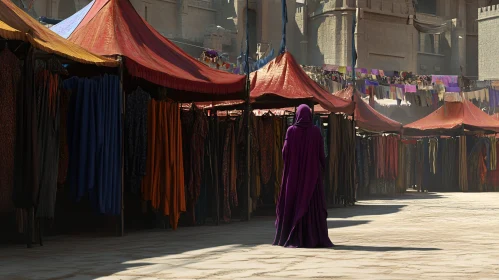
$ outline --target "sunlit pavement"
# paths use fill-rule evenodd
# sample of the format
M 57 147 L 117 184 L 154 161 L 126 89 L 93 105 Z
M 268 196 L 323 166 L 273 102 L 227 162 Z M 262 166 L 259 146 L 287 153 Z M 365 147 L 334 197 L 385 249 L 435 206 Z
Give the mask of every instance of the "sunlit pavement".
M 59 237 L 45 242 L 45 246 L 28 250 L 22 246 L 0 247 L 0 279 L 152 279 L 287 279 L 335 278 L 353 279 L 499 279 L 499 193 L 485 193 L 417 194 L 413 193 L 393 199 L 363 201 L 354 207 L 329 210 L 329 234 L 336 247 L 332 249 L 287 249 L 268 245 L 273 241 L 274 227 L 273 218 L 257 218 L 248 223 L 236 223 L 215 227 L 182 228 L 175 232 L 156 231 L 130 234 L 123 238 L 101 238 Z

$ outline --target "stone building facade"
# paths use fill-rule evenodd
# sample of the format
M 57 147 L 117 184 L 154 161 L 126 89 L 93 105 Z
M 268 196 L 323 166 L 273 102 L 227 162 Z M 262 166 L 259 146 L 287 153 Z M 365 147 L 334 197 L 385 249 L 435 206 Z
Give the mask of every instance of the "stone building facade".
M 340 65 L 351 65 L 351 44 L 353 13 L 357 14 L 357 26 L 355 34 L 358 57 L 357 67 L 391 70 L 404 70 L 422 74 L 451 74 L 478 77 L 478 8 L 499 1 L 491 0 L 303 0 L 297 5 L 296 20 L 300 28 L 301 62 L 305 64 L 318 65 L 322 63 Z M 430 34 L 419 32 L 414 23 L 416 20 L 421 25 L 446 27 L 438 34 Z
M 479 57 L 478 62 L 479 72 L 479 80 L 499 80 L 499 36 L 496 34 L 499 34 L 499 5 L 494 5 L 480 8 L 478 12 L 478 25 Z
M 375 69 L 412 71 L 421 74 L 451 74 L 478 77 L 478 9 L 488 5 L 499 4 L 499 0 L 287 0 L 288 10 L 287 47 L 302 64 L 313 65 L 331 64 L 336 65 L 351 65 L 352 15 L 357 14 L 357 27 L 355 32 L 356 46 L 358 56 L 357 67 Z M 190 54 L 198 58 L 204 48 L 214 49 L 227 54 L 233 63 L 245 49 L 246 0 L 130 0 L 140 15 L 153 25 L 162 34 L 176 43 Z M 264 55 L 273 48 L 277 51 L 281 40 L 281 0 L 249 0 L 249 11 L 248 15 L 250 40 L 250 53 L 255 58 Z M 33 6 L 34 12 L 39 16 L 63 19 L 85 6 L 91 0 L 35 0 Z M 430 34 L 419 32 L 415 25 L 415 20 L 421 25 L 446 26 L 439 34 Z M 29 0 L 11 0 L 28 2 Z

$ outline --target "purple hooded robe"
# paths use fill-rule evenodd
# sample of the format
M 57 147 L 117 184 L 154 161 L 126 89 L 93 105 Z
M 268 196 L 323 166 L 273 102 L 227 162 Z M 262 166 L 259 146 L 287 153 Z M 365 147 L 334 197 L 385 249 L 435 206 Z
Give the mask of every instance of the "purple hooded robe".
M 297 110 L 295 124 L 288 128 L 283 150 L 284 169 L 280 194 L 276 210 L 277 219 L 275 223 L 276 229 L 276 235 L 273 245 L 288 247 L 316 248 L 332 247 L 333 245 L 328 236 L 327 217 L 327 212 L 322 182 L 322 172 L 325 168 L 325 159 L 322 136 L 319 128 L 313 125 L 311 108 L 306 105 L 300 105 Z

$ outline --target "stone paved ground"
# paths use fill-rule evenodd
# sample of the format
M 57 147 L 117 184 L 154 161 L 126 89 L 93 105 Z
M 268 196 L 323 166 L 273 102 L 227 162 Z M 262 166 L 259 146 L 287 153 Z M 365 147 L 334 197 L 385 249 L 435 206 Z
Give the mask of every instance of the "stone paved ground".
M 395 199 L 362 201 L 357 207 L 330 210 L 329 231 L 330 237 L 337 246 L 333 249 L 288 249 L 270 246 L 274 231 L 272 218 L 260 218 L 247 223 L 237 223 L 216 227 L 184 228 L 174 232 L 145 232 L 130 234 L 123 238 L 104 238 L 60 237 L 46 242 L 44 247 L 28 250 L 23 247 L 0 248 L 0 279 L 69 279 L 73 280 L 104 279 L 144 279 L 148 280 L 161 279 L 309 279 L 313 278 L 332 279 L 499 279 L 499 193 L 488 193 L 416 194 L 412 193 Z

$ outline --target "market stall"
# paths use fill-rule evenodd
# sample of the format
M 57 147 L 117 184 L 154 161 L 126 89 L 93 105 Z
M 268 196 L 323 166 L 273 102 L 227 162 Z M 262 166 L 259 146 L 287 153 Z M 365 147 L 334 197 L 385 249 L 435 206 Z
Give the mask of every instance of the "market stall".
M 103 169 L 95 166 L 91 168 L 79 162 L 68 163 L 65 147 L 76 143 L 66 138 L 65 132 L 78 129 L 73 123 L 65 122 L 64 105 L 70 98 L 64 80 L 75 75 L 65 65 L 84 65 L 95 70 L 94 80 L 107 87 L 114 83 L 109 80 L 117 70 L 118 62 L 91 53 L 80 47 L 64 40 L 29 16 L 10 1 L 2 0 L 0 4 L 0 43 L 2 47 L 0 55 L 0 86 L 2 92 L 0 106 L 0 148 L 4 159 L 0 164 L 1 175 L 0 186 L 2 193 L 0 201 L 0 212 L 13 221 L 18 232 L 26 234 L 28 247 L 35 241 L 42 243 L 43 221 L 53 222 L 59 204 L 64 197 L 59 196 L 58 176 L 66 172 L 72 173 L 77 170 L 90 170 L 103 173 Z M 101 180 L 110 180 L 105 184 L 87 182 L 81 185 L 81 189 L 98 189 L 95 193 L 95 207 L 105 209 L 105 214 L 116 215 L 121 214 L 121 183 L 119 174 L 101 173 Z M 86 150 L 88 157 L 104 157 L 107 164 L 120 164 L 120 158 L 106 158 L 113 153 L 119 155 L 121 139 L 118 133 L 113 135 L 89 135 L 84 144 L 78 146 L 77 150 L 81 151 L 85 148 L 98 143 L 104 143 L 110 146 L 107 150 Z M 74 103 L 74 113 L 96 118 L 99 122 L 95 124 L 96 128 L 119 127 L 120 107 L 118 102 L 108 102 L 104 101 L 100 104 L 116 110 L 105 115 L 103 107 L 88 109 L 81 103 Z M 109 87 L 99 92 L 102 97 L 119 98 L 119 82 L 115 82 L 116 91 Z M 6 223 L 4 233 L 9 233 L 11 228 Z M 68 187 L 75 191 L 75 186 Z M 34 232 L 38 233 L 35 239 Z
M 125 203 L 127 207 L 126 222 L 131 227 L 169 227 L 176 229 L 181 221 L 182 213 L 187 212 L 185 224 L 192 225 L 205 222 L 200 213 L 207 213 L 218 223 L 219 215 L 218 206 L 220 182 L 216 168 L 207 168 L 219 165 L 217 157 L 207 161 L 207 155 L 220 153 L 219 146 L 214 144 L 219 136 L 213 116 L 209 117 L 195 107 L 182 108 L 181 103 L 243 99 L 245 94 L 245 77 L 216 70 L 191 57 L 157 31 L 139 15 L 128 0 L 94 0 L 79 12 L 51 28 L 63 37 L 95 53 L 121 60 L 124 72 L 123 82 L 125 98 L 124 157 Z M 204 180 L 200 181 L 206 172 L 210 172 Z M 213 202 L 207 207 L 206 200 Z
M 398 189 L 395 185 L 395 179 L 398 177 L 399 149 L 401 149 L 398 135 L 393 134 L 400 134 L 402 128 L 401 124 L 384 116 L 362 100 L 359 92 L 351 86 L 332 94 L 350 101 L 353 97 L 355 104 L 354 118 L 357 129 L 355 144 L 356 152 L 356 181 L 358 197 L 363 197 L 382 194 L 384 195 L 404 193 L 405 189 Z
M 499 130 L 499 121 L 481 110 L 466 99 L 459 101 L 446 102 L 442 107 L 426 117 L 403 127 L 403 133 L 405 137 L 418 137 L 416 152 L 417 161 L 415 171 L 420 181 L 416 183 L 420 191 L 424 189 L 450 191 L 487 191 L 487 172 L 496 170 L 496 140 L 495 135 Z
M 293 123 L 294 107 L 304 103 L 315 109 L 314 104 L 318 105 L 326 111 L 327 120 L 316 114 L 314 123 L 321 128 L 325 142 L 325 152 L 329 161 L 325 176 L 326 180 L 326 189 L 328 202 L 332 205 L 353 203 L 355 199 L 353 178 L 354 170 L 354 131 L 353 122 L 343 115 L 352 115 L 354 107 L 353 101 L 340 98 L 330 94 L 311 79 L 298 64 L 289 52 L 285 52 L 257 71 L 252 73 L 250 77 L 251 85 L 250 99 L 252 108 L 264 113 L 252 116 L 251 131 L 251 186 L 252 210 L 266 208 L 275 210 L 275 203 L 280 189 L 282 169 L 281 152 L 286 130 Z M 243 101 L 214 102 L 210 108 L 220 111 L 236 110 L 241 108 Z M 328 131 L 323 123 L 329 123 L 328 127 L 336 128 Z M 338 137 L 332 137 L 327 133 L 331 133 Z M 338 164 L 339 160 L 346 164 Z

